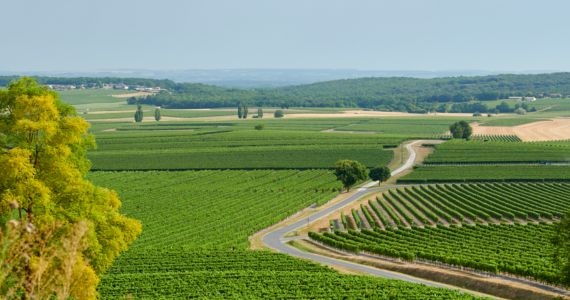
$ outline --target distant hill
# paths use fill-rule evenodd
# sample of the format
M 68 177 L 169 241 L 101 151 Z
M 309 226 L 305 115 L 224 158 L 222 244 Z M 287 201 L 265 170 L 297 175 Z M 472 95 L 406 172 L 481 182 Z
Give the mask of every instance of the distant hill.
M 347 69 L 213 69 L 167 70 L 121 69 L 93 72 L 40 72 L 26 73 L 30 75 L 45 77 L 72 78 L 82 77 L 101 78 L 134 78 L 157 79 L 169 79 L 179 83 L 187 82 L 214 85 L 232 88 L 266 88 L 305 84 L 342 79 L 350 79 L 368 77 L 399 77 L 428 78 L 458 76 L 476 76 L 498 74 L 497 72 L 478 70 L 424 71 L 418 70 L 369 70 Z
M 102 78 L 91 78 L 87 77 L 71 78 L 38 77 L 38 81 L 45 84 L 68 84 L 96 86 L 105 83 L 123 83 L 129 85 L 159 86 L 167 90 L 156 95 L 138 99 L 129 99 L 130 103 L 135 102 L 173 108 L 201 108 L 232 107 L 242 102 L 255 106 L 306 107 L 353 107 L 400 111 L 421 112 L 428 110 L 446 111 L 450 110 L 470 112 L 486 112 L 487 107 L 472 101 L 487 101 L 507 98 L 511 96 L 528 96 L 541 97 L 551 95 L 570 95 L 570 73 L 552 73 L 548 74 L 516 75 L 510 74 L 482 76 L 467 76 L 421 79 L 405 77 L 375 77 L 327 81 L 310 84 L 271 88 L 246 89 L 228 88 L 196 83 L 179 83 L 169 80 L 106 77 Z M 0 77 L 0 85 L 14 79 L 14 77 Z
M 163 93 L 142 99 L 131 99 L 143 103 L 176 108 L 226 107 L 242 102 L 258 106 L 311 107 L 354 107 L 401 111 L 421 112 L 427 110 L 450 110 L 449 104 L 462 104 L 461 111 L 472 111 L 487 112 L 483 104 L 471 108 L 471 101 L 488 101 L 502 99 L 512 96 L 532 96 L 539 97 L 558 94 L 570 95 L 570 73 L 553 73 L 551 74 L 521 75 L 500 75 L 465 77 L 452 77 L 425 79 L 400 77 L 347 79 L 276 88 L 242 90 L 244 89 L 231 89 L 199 84 L 180 84 L 174 93 Z

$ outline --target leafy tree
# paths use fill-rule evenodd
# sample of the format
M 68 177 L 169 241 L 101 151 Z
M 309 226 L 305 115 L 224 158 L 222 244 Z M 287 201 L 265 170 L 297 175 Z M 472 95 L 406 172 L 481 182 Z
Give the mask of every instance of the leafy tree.
M 243 107 L 243 119 L 247 119 L 248 113 L 248 107 L 249 106 L 245 105 Z
M 257 114 L 258 118 L 263 118 L 263 109 L 260 107 L 259 106 Z
M 361 163 L 357 161 L 349 160 L 338 160 L 335 165 L 335 169 L 334 173 L 337 179 L 341 181 L 344 187 L 348 192 L 352 186 L 358 182 L 367 179 L 367 168 Z
M 60 223 L 56 223 L 48 225 L 34 226 L 29 223 L 12 220 L 0 229 L 0 261 L 3 265 L 0 269 L 0 298 L 9 299 L 96 299 L 97 295 L 96 289 L 99 279 L 90 265 L 85 262 L 83 252 L 87 250 L 87 245 L 84 241 L 89 230 L 88 224 L 83 221 L 65 226 Z
M 385 166 L 380 166 L 382 167 L 377 167 L 370 170 L 369 175 L 370 179 L 371 179 L 375 181 L 379 181 L 379 184 L 388 180 L 391 176 L 391 172 L 389 168 Z
M 0 142 L 0 215 L 1 219 L 30 234 L 23 238 L 23 233 L 10 233 L 6 228 L 0 236 L 0 265 L 5 266 L 10 252 L 22 250 L 12 248 L 24 244 L 32 247 L 11 275 L 15 280 L 1 282 L 10 285 L 27 298 L 33 298 L 38 278 L 33 277 L 41 266 L 50 267 L 42 280 L 64 276 L 62 284 L 81 284 L 69 292 L 72 299 L 94 298 L 97 281 L 96 273 L 104 272 L 119 253 L 127 249 L 141 231 L 140 223 L 119 213 L 120 201 L 115 192 L 94 185 L 85 178 L 91 164 L 86 158 L 86 151 L 94 145 L 94 138 L 87 133 L 88 123 L 76 115 L 75 110 L 58 99 L 57 95 L 28 77 L 9 84 L 8 90 L 0 90 Z M 69 254 L 75 256 L 66 264 L 61 262 L 51 265 L 49 258 L 63 257 L 61 247 L 70 249 Z M 42 251 L 53 248 L 53 255 Z M 39 264 L 43 258 L 46 265 Z M 19 243 L 10 243 L 13 238 Z M 0 287 L 0 292 L 7 291 Z
M 135 122 L 142 122 L 143 120 L 143 113 L 142 106 L 143 105 L 137 104 L 137 109 L 134 115 Z
M 570 212 L 567 212 L 563 217 L 560 222 L 555 225 L 556 233 L 552 241 L 555 247 L 554 259 L 556 263 L 559 268 L 563 283 L 570 286 Z
M 241 103 L 239 103 L 238 106 L 237 110 L 238 118 L 241 119 L 243 118 L 243 113 L 244 115 L 243 108 L 243 107 Z
M 520 107 L 516 109 L 515 110 L 514 112 L 519 115 L 525 115 L 527 111 L 524 108 Z
M 512 109 L 507 102 L 503 101 L 498 105 L 497 104 L 496 109 L 501 113 L 507 113 L 512 111 Z
M 157 107 L 154 112 L 154 117 L 156 121 L 160 121 L 161 119 L 161 108 L 159 107 Z
M 472 127 L 465 121 L 458 121 L 460 122 L 453 123 L 450 127 L 450 131 L 453 137 L 454 138 L 459 139 L 463 138 L 464 139 L 468 139 L 471 137 L 472 133 Z
M 280 118 L 284 117 L 284 113 L 283 110 L 276 110 L 274 113 L 274 117 L 276 118 Z

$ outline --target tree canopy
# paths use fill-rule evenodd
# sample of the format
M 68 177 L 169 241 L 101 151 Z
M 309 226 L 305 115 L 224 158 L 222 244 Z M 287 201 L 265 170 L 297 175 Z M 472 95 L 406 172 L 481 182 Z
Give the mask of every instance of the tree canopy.
M 10 238 L 23 243 L 23 233 L 29 232 L 27 244 L 40 249 L 42 244 L 50 245 L 56 250 L 62 247 L 72 247 L 65 242 L 74 241 L 78 256 L 71 260 L 67 279 L 76 283 L 70 293 L 73 298 L 95 297 L 96 273 L 104 272 L 120 252 L 127 249 L 141 231 L 140 223 L 119 213 L 120 201 L 115 192 L 95 186 L 85 178 L 91 164 L 86 158 L 86 151 L 94 145 L 94 138 L 87 133 L 88 123 L 76 115 L 74 109 L 59 100 L 56 93 L 50 91 L 29 78 L 23 78 L 9 85 L 7 90 L 0 90 L 0 159 L 0 218 L 13 226 L 2 226 L 0 244 L 10 250 L 10 245 L 16 247 L 19 243 L 10 243 Z M 22 278 L 25 286 L 1 287 L 0 292 L 7 288 L 19 290 L 24 294 L 33 295 L 32 282 L 39 283 L 31 278 L 47 259 L 42 252 L 32 248 L 25 259 L 21 261 L 23 273 L 12 273 L 11 277 Z M 10 233 L 11 228 L 21 228 L 22 234 Z M 19 281 L 3 281 L 1 285 L 12 284 Z M 43 280 L 48 282 L 49 276 L 44 276 Z M 64 266 L 57 262 L 54 266 Z
M 450 131 L 453 138 L 458 139 L 468 139 L 471 137 L 472 133 L 472 127 L 465 121 L 454 122 L 450 127 Z
M 370 170 L 369 175 L 370 178 L 375 181 L 379 181 L 379 183 L 381 183 L 387 181 L 391 176 L 391 172 L 389 168 L 385 166 L 380 166 L 382 167 L 376 167 Z
M 352 186 L 358 182 L 367 179 L 367 168 L 361 163 L 357 161 L 349 160 L 338 160 L 335 165 L 335 169 L 334 173 L 338 180 L 340 180 L 348 192 Z

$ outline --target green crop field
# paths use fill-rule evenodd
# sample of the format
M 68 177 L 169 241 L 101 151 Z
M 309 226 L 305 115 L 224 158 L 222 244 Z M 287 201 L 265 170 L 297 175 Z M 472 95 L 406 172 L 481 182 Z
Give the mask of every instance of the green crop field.
M 481 123 L 482 126 L 516 126 L 530 123 L 545 120 L 545 119 L 536 118 L 523 116 L 524 117 L 516 117 L 494 118 L 484 119 Z
M 120 98 L 112 97 L 112 95 L 118 95 L 128 93 L 132 93 L 132 91 L 121 90 L 105 89 L 77 89 L 75 90 L 70 90 L 62 91 L 58 92 L 62 101 L 72 105 L 81 105 L 99 103 L 115 103 L 120 102 L 126 104 L 126 99 Z
M 399 179 L 398 183 L 414 183 L 437 182 L 452 182 L 475 181 L 544 181 L 552 180 L 563 181 L 570 181 L 570 166 L 544 165 L 545 166 L 529 165 L 493 165 L 481 166 L 475 165 L 453 166 L 438 166 L 426 165 L 418 167 L 411 173 Z
M 548 143 L 544 142 L 536 143 L 516 143 L 473 140 L 471 141 L 465 141 L 451 140 L 436 146 L 436 151 L 428 156 L 424 163 L 429 164 L 454 163 L 533 163 L 556 162 L 566 162 L 570 161 L 570 143 L 566 142 L 552 142 Z
M 566 211 L 570 210 L 570 184 L 564 183 L 484 183 L 480 184 L 447 184 L 411 186 L 391 189 L 374 199 L 362 204 L 349 215 L 341 215 L 340 220 L 332 220 L 332 229 L 358 229 L 416 227 L 455 224 L 477 224 L 523 222 L 535 222 L 541 220 L 552 220 L 560 218 Z
M 339 248 L 355 252 L 363 251 L 383 255 L 398 257 L 408 260 L 423 259 L 495 273 L 502 272 L 525 276 L 552 283 L 558 283 L 560 279 L 555 265 L 552 259 L 553 247 L 550 242 L 554 234 L 553 226 L 546 224 L 502 225 L 454 226 L 448 227 L 442 226 L 435 228 L 428 227 L 411 229 L 385 230 L 369 230 L 341 232 L 319 234 L 311 233 L 311 237 L 320 242 Z
M 179 118 L 185 118 L 208 117 L 221 116 L 234 115 L 234 112 L 225 110 L 183 110 L 165 109 L 161 109 L 161 117 L 166 118 L 170 117 Z M 105 119 L 108 120 L 116 119 L 129 118 L 133 119 L 136 108 L 135 106 L 125 108 L 131 110 L 125 111 L 120 110 L 112 112 L 99 113 L 95 112 L 96 113 L 81 114 L 82 117 L 89 121 L 93 121 Z M 144 117 L 150 117 L 154 118 L 154 108 L 150 107 L 146 107 L 143 111 Z
M 208 131 L 198 128 L 194 131 L 188 131 L 192 127 L 187 127 L 187 131 L 161 132 L 151 131 L 116 133 L 101 135 L 97 138 L 98 148 L 88 154 L 96 170 L 174 169 L 239 169 L 296 168 L 300 169 L 319 168 L 332 168 L 338 159 L 356 159 L 371 167 L 388 163 L 392 157 L 392 151 L 384 149 L 384 145 L 395 146 L 401 141 L 397 138 L 385 138 L 379 135 L 353 135 L 330 133 L 264 130 L 260 131 L 250 130 L 227 131 L 223 127 Z
M 355 122 L 344 126 L 335 127 L 334 131 L 353 131 L 374 132 L 388 134 L 395 134 L 404 135 L 410 137 L 425 138 L 429 138 L 440 135 L 449 130 L 449 125 L 456 121 L 461 120 L 458 118 L 449 118 L 445 117 L 439 118 L 430 117 L 420 118 L 380 118 L 359 120 L 355 120 Z
M 321 203 L 332 197 L 339 186 L 330 172 L 326 171 L 196 171 L 174 172 L 97 172 L 89 175 L 95 183 L 117 190 L 123 201 L 122 212 L 142 221 L 143 233 L 127 252 L 122 254 L 103 278 L 98 288 L 103 299 L 116 299 L 131 297 L 138 299 L 171 298 L 333 298 L 337 297 L 390 299 L 396 297 L 429 299 L 438 298 L 459 299 L 472 297 L 455 292 L 371 277 L 342 275 L 327 268 L 279 254 L 263 251 L 248 251 L 248 236 L 280 220 L 313 203 Z

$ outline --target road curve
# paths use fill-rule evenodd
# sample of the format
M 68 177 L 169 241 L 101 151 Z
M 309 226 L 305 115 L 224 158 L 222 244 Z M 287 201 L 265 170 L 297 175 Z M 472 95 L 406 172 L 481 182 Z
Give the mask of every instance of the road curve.
M 429 286 L 451 288 L 455 288 L 448 285 L 438 283 L 391 271 L 384 270 L 346 261 L 302 251 L 287 244 L 286 234 L 292 231 L 297 230 L 331 214 L 341 208 L 359 199 L 369 193 L 372 187 L 377 186 L 379 182 L 375 181 L 363 185 L 362 187 L 358 188 L 356 193 L 349 197 L 331 206 L 294 223 L 267 233 L 262 239 L 263 243 L 268 247 L 289 255 L 314 261 L 323 264 L 331 266 L 337 266 L 381 277 L 392 279 L 397 279 Z M 405 163 L 391 173 L 393 177 L 412 167 L 417 155 L 412 146 L 426 141 L 418 140 L 404 145 L 410 155 Z

